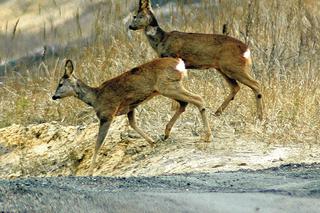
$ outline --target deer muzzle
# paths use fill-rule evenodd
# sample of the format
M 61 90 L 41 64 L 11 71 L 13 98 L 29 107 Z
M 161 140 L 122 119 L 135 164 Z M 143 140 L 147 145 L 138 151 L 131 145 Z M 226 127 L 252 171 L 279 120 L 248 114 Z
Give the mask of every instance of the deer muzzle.
M 51 99 L 56 100 L 60 98 L 60 97 L 55 95 L 51 97 L 53 98 Z
M 137 30 L 138 28 L 131 25 L 129 25 L 129 29 L 132 30 Z

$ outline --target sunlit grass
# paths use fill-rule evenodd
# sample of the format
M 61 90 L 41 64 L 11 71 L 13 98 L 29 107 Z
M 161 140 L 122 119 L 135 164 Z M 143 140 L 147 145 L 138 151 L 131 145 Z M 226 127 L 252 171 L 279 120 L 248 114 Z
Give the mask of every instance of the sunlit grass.
M 210 120 L 214 134 L 219 134 L 219 130 L 226 128 L 234 128 L 238 133 L 258 138 L 269 143 L 276 142 L 317 142 L 319 137 L 320 117 L 320 74 L 319 70 L 320 60 L 319 56 L 320 48 L 320 21 L 314 11 L 309 9 L 313 1 L 300 1 L 296 0 L 288 1 L 280 1 L 274 0 L 265 2 L 252 0 L 222 1 L 220 5 L 215 5 L 213 1 L 205 0 L 201 4 L 168 6 L 161 10 L 154 8 L 160 24 L 166 30 L 178 30 L 192 32 L 221 33 L 223 23 L 228 23 L 230 35 L 248 43 L 254 59 L 253 75 L 262 83 L 265 109 L 265 120 L 257 124 L 254 97 L 250 89 L 242 85 L 240 91 L 221 117 L 212 116 L 230 90 L 220 75 L 213 70 L 195 70 L 189 71 L 189 78 L 185 83 L 190 90 L 203 96 L 206 101 L 209 110 Z M 112 4 L 106 1 L 99 8 L 95 8 L 91 19 L 85 24 L 80 21 L 82 32 L 89 32 L 94 37 L 93 42 L 77 52 L 77 47 L 65 56 L 76 60 L 76 75 L 90 85 L 95 86 L 135 66 L 157 57 L 142 32 L 128 32 L 123 19 L 129 12 L 129 4 Z M 53 102 L 51 98 L 58 80 L 62 74 L 63 58 L 54 58 L 23 72 L 7 74 L 0 88 L 0 127 L 5 127 L 17 122 L 24 125 L 35 123 L 58 121 L 68 125 L 88 124 L 97 121 L 92 109 L 74 98 L 69 98 Z M 161 132 L 164 124 L 168 119 L 170 101 L 163 98 L 156 98 L 150 102 L 140 107 L 139 114 L 142 127 Z M 51 40 L 65 44 L 69 38 L 79 37 L 76 20 L 76 13 L 71 22 L 58 28 L 59 33 Z M 196 121 L 198 117 L 197 110 L 190 106 L 180 122 Z M 25 36 L 21 30 L 15 39 L 28 39 L 30 35 Z M 149 125 L 147 121 L 152 119 L 160 123 L 157 127 Z M 20 50 L 14 45 L 11 51 L 13 55 Z M 41 29 L 35 36 L 43 36 Z M 51 31 L 47 31 L 48 37 L 52 36 Z M 168 105 L 160 108 L 159 105 Z

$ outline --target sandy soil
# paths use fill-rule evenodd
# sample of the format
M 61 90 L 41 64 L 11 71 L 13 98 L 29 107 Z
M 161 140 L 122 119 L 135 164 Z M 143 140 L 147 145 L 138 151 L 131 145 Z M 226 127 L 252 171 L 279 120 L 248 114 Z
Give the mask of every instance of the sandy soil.
M 0 130 L 0 182 L 0 211 L 37 212 L 205 212 L 318 212 L 320 193 L 320 163 L 319 143 L 267 143 L 263 138 L 263 132 L 259 135 L 243 132 L 239 134 L 232 128 L 220 125 L 222 129 L 215 132 L 213 143 L 203 143 L 200 138 L 201 129 L 186 116 L 175 127 L 171 138 L 163 142 L 159 133 L 162 126 L 154 125 L 159 121 L 145 120 L 141 117 L 141 126 L 158 141 L 154 149 L 128 127 L 126 117 L 118 117 L 113 124 L 98 157 L 98 164 L 94 172 L 94 177 L 87 177 L 88 170 L 97 133 L 97 123 L 84 126 L 63 126 L 56 122 L 31 125 L 29 126 L 14 125 Z M 259 128 L 259 124 L 252 124 L 251 128 Z
M 320 162 L 320 144 L 301 143 L 271 144 L 253 139 L 243 133 L 239 134 L 223 131 L 216 132 L 213 143 L 203 143 L 200 138 L 199 131 L 195 131 L 185 123 L 180 123 L 173 131 L 172 137 L 165 141 L 161 140 L 161 135 L 157 135 L 153 132 L 149 132 L 153 137 L 158 139 L 156 148 L 151 148 L 147 143 L 128 127 L 126 117 L 120 117 L 113 124 L 99 154 L 97 166 L 93 175 L 106 176 L 149 176 L 195 172 L 235 171 L 241 169 L 264 169 L 290 163 L 315 163 Z M 0 130 L 0 178 L 13 178 L 34 176 L 43 177 L 53 176 L 86 175 L 91 161 L 92 151 L 97 133 L 97 123 L 86 126 L 63 126 L 54 122 L 27 126 L 14 125 Z M 146 122 L 146 125 L 155 126 Z

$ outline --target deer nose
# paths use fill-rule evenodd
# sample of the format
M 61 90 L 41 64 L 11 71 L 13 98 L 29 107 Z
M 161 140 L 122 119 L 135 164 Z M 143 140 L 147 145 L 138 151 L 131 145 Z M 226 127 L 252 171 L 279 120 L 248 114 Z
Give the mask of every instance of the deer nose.
M 54 100 L 59 99 L 59 97 L 54 95 L 55 96 L 52 96 L 53 101 Z
M 130 25 L 129 24 L 129 29 L 132 30 L 136 30 L 137 28 Z

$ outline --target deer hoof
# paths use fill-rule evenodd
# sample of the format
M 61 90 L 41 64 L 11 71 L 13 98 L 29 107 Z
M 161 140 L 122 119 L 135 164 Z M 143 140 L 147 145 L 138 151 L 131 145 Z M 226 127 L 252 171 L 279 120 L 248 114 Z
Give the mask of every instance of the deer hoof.
M 163 137 L 163 140 L 167 140 L 169 138 L 169 134 L 165 134 Z
M 218 110 L 217 110 L 214 115 L 216 116 L 220 116 L 222 113 L 222 111 Z
M 93 169 L 89 169 L 88 174 L 88 176 L 93 176 Z
M 155 141 L 151 140 L 148 140 L 149 145 L 153 148 L 154 148 L 156 144 Z
M 211 134 L 208 134 L 204 136 L 203 139 L 204 141 L 209 143 L 212 142 L 213 138 Z

